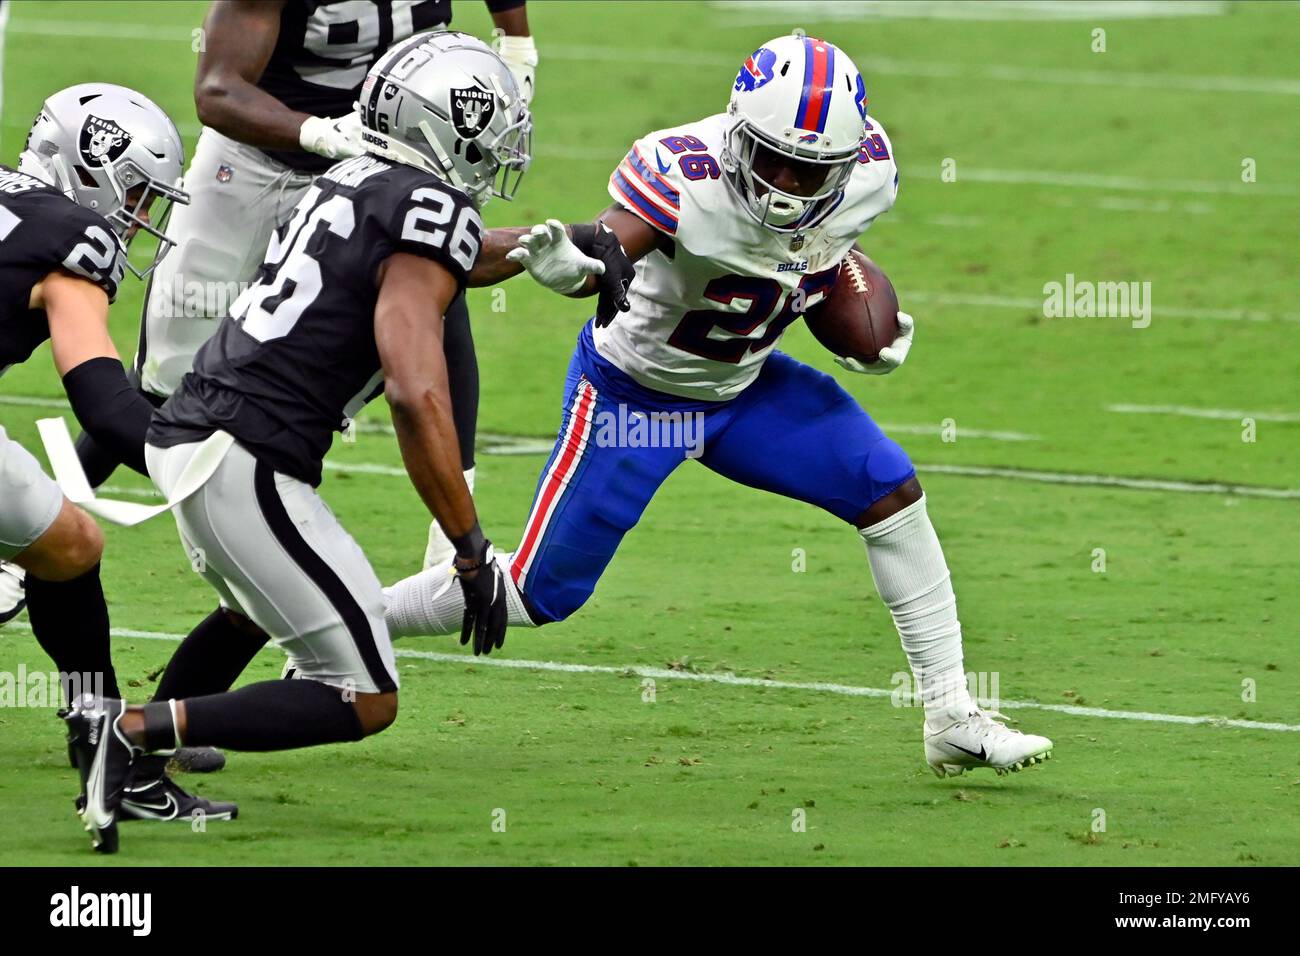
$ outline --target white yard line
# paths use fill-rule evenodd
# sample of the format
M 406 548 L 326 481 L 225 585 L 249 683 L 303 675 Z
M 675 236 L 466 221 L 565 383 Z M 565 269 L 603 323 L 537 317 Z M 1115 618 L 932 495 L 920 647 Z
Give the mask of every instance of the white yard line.
M 1277 413 L 1215 408 L 1206 408 L 1178 405 L 1111 404 L 1106 406 L 1106 410 L 1117 413 L 1167 415 L 1218 420 L 1231 420 L 1240 421 L 1245 418 L 1251 418 L 1258 422 L 1291 423 L 1300 423 L 1300 413 Z
M 1228 10 L 1225 0 L 982 0 L 976 3 L 969 0 L 775 0 L 712 0 L 712 5 L 723 15 L 728 26 L 755 25 L 825 20 L 892 19 L 921 19 L 975 21 L 1083 21 L 1220 16 Z
M 1196 194 L 1255 195 L 1298 195 L 1300 188 L 1291 185 L 1247 183 L 1231 178 L 1216 180 L 1167 179 L 1087 172 L 966 167 L 959 160 L 952 183 L 942 183 L 946 188 L 967 181 L 986 183 L 1025 184 L 1149 193 L 1154 192 L 1184 192 Z M 932 180 L 941 183 L 939 162 L 905 161 L 902 170 L 903 182 L 909 182 L 918 177 L 908 170 L 932 170 Z
M 576 674 L 625 677 L 629 675 L 656 680 L 674 680 L 741 687 L 870 698 L 892 698 L 896 691 L 828 682 L 786 681 L 744 677 L 730 673 L 698 673 L 640 665 L 610 666 L 534 660 L 482 657 L 476 658 L 468 654 L 422 651 L 398 647 L 394 651 L 396 657 L 466 666 Z M 1205 716 L 1192 716 L 1021 701 L 1000 700 L 998 709 L 1031 709 L 1084 717 L 1280 732 L 1300 732 L 1300 725 Z M 185 635 L 164 632 L 111 628 L 112 637 L 179 642 Z M 23 621 L 9 623 L 9 627 L 30 632 L 30 626 Z
M 905 299 L 945 305 L 1021 309 L 1029 309 L 1041 315 L 1044 305 L 1044 298 L 1006 296 L 989 294 L 916 291 L 908 291 L 904 295 Z M 1300 322 L 1300 313 L 1271 313 L 1247 309 L 1194 309 L 1170 306 L 1153 305 L 1152 310 L 1152 319 L 1181 319 L 1267 323 L 1279 321 L 1286 322 Z M 1051 320 L 1056 321 L 1077 321 L 1073 320 Z
M 918 471 L 970 477 L 995 477 L 1013 480 L 1070 485 L 1111 487 L 1135 490 L 1225 495 L 1256 498 L 1300 500 L 1300 488 L 1285 488 L 1234 484 L 1214 481 L 1198 482 L 1164 479 L 1127 477 L 1099 474 L 1054 472 L 1015 468 L 918 463 L 914 466 Z
M 1218 481 L 1191 481 L 999 467 L 917 463 L 916 467 L 923 472 L 975 477 L 993 477 L 1052 484 L 1114 487 L 1136 490 L 1225 495 L 1273 499 L 1300 499 L 1300 488 L 1257 486 Z M 548 455 L 554 446 L 550 439 L 482 433 L 481 450 L 485 455 Z M 324 470 L 344 474 L 363 474 L 405 478 L 407 473 L 404 467 L 374 463 L 327 460 L 323 463 Z M 956 432 L 959 438 L 983 438 L 1000 441 L 1021 442 L 1041 440 L 1039 436 L 1016 432 L 967 428 L 959 425 Z M 66 409 L 66 402 L 30 396 L 0 395 L 0 403 Z M 941 427 L 928 424 L 885 424 L 883 429 L 910 434 L 941 434 Z M 103 489 L 106 494 L 119 494 L 137 497 L 155 497 L 150 489 L 110 486 Z M 390 430 L 382 422 L 369 420 L 357 427 L 363 432 Z
M 1300 80 L 1284 77 L 1267 77 L 1153 73 L 1112 70 L 1070 70 L 1012 64 L 969 64 L 896 60 L 849 49 L 865 72 L 882 74 L 1072 86 L 1103 86 L 1181 91 L 1300 96 Z M 548 42 L 544 54 L 549 60 L 574 62 L 635 63 L 736 67 L 740 62 L 732 51 L 703 52 L 669 48 L 571 45 Z M 194 26 L 158 26 L 88 21 L 73 22 L 25 18 L 8 26 L 10 34 L 61 38 L 127 39 L 181 43 L 189 57 Z M 821 8 L 828 18 L 834 13 L 852 20 L 864 15 L 852 5 L 837 1 Z M 1113 18 L 1123 15 L 1114 10 L 1130 10 L 1133 15 L 1152 16 L 1153 5 L 1122 3 L 1104 15 Z M 727 24 L 768 22 L 764 20 L 738 20 L 733 10 L 727 17 Z M 768 8 L 784 25 L 790 18 L 778 6 Z M 800 16 L 807 18 L 809 3 L 805 0 L 796 4 Z M 975 10 L 978 5 L 962 3 L 952 9 Z M 1094 20 L 1099 14 L 1079 13 L 1080 18 Z M 909 1 L 902 9 L 918 9 Z

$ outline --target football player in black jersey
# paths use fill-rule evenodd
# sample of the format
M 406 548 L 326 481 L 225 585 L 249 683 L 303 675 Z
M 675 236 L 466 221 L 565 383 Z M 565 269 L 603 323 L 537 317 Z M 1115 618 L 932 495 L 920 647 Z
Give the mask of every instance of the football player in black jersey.
M 255 277 L 274 229 L 286 220 L 318 174 L 339 159 L 361 154 L 360 125 L 353 107 L 368 69 L 386 49 L 424 31 L 445 29 L 452 19 L 452 0 L 392 0 L 357 2 L 330 0 L 214 0 L 206 14 L 195 82 L 195 106 L 203 128 L 184 182 L 192 203 L 174 214 L 166 231 L 177 247 L 153 275 L 146 299 L 133 375 L 152 404 L 161 405 L 192 366 L 195 352 L 213 333 L 236 297 Z M 468 313 L 462 295 L 448 309 L 444 340 L 457 434 L 467 482 L 473 486 L 479 379 Z M 523 90 L 525 102 L 531 99 L 537 55 L 529 31 L 524 0 L 486 0 L 498 32 L 497 48 Z M 202 666 L 207 675 L 221 668 L 236 674 L 251 652 L 250 637 L 220 610 L 198 626 L 209 650 Z M 83 434 L 76 446 L 91 485 L 105 481 L 121 459 Z M 213 750 L 186 749 L 182 754 L 186 770 L 219 770 L 225 759 Z M 425 566 L 451 559 L 451 544 L 435 522 L 431 524 Z M 189 659 L 189 647 L 174 660 L 179 668 Z
M 151 478 L 169 500 L 179 487 L 198 488 L 173 509 L 185 549 L 238 625 L 287 651 L 293 680 L 268 681 L 221 693 L 239 671 L 169 665 L 153 703 L 130 707 L 115 699 L 84 701 L 66 718 L 87 773 L 85 818 L 99 850 L 115 851 L 122 788 L 145 755 L 186 745 L 268 751 L 359 739 L 384 730 L 396 717 L 398 684 L 380 584 L 363 553 L 315 492 L 332 438 L 372 398 L 385 393 L 408 474 L 420 495 L 454 543 L 456 574 L 466 598 L 461 641 L 483 654 L 504 642 L 508 592 L 491 544 L 482 532 L 462 469 L 442 341 L 445 314 L 466 285 L 488 285 L 526 270 L 545 286 L 568 295 L 602 294 L 598 311 L 607 321 L 626 301 L 632 266 L 611 236 L 592 226 L 484 230 L 477 209 L 491 196 L 511 197 L 529 163 L 531 118 L 511 70 L 487 45 L 464 34 L 444 32 L 413 38 L 387 52 L 368 73 L 360 98 L 366 154 L 336 164 L 314 182 L 269 245 L 259 276 L 196 355 L 194 367 L 152 419 L 145 453 Z
M 424 31 L 445 29 L 452 19 L 452 0 L 381 0 L 377 2 L 322 0 L 214 0 L 205 19 L 195 84 L 195 106 L 204 128 L 184 181 L 193 203 L 174 217 L 167 231 L 179 248 L 151 280 L 134 369 L 146 394 L 157 404 L 171 394 L 239 291 L 253 281 L 274 228 L 285 221 L 315 177 L 334 162 L 362 152 L 354 104 L 367 70 L 386 49 Z M 479 380 L 473 342 L 463 298 L 448 312 L 445 342 L 463 460 L 472 484 Z M 525 102 L 531 99 L 537 55 L 528 26 L 524 0 L 486 0 L 498 33 L 497 46 L 524 91 Z M 92 485 L 107 479 L 117 462 L 84 437 L 77 448 Z M 430 546 L 439 560 L 450 558 L 450 544 L 434 528 Z
M 170 205 L 188 199 L 177 187 L 183 162 L 181 140 L 167 115 L 143 95 L 119 86 L 89 82 L 60 91 L 46 99 L 32 127 L 17 170 L 0 165 L 0 371 L 27 359 L 47 338 L 73 410 L 85 430 L 137 471 L 145 472 L 141 442 L 153 410 L 128 381 L 108 332 L 108 309 L 126 269 L 146 275 L 168 250 L 156 223 L 164 222 Z M 0 430 L 0 557 L 25 569 L 27 606 L 33 634 L 63 675 L 86 675 L 65 685 L 67 696 L 82 692 L 119 695 L 109 648 L 109 617 L 100 581 L 103 535 L 91 517 L 67 500 L 30 454 Z M 234 805 L 217 805 L 186 794 L 161 775 L 161 761 L 147 788 L 124 795 L 124 818 L 155 818 L 164 803 L 170 816 L 201 810 L 213 818 L 234 816 Z M 139 271 L 127 261 L 127 246 L 141 229 L 161 239 L 153 264 Z

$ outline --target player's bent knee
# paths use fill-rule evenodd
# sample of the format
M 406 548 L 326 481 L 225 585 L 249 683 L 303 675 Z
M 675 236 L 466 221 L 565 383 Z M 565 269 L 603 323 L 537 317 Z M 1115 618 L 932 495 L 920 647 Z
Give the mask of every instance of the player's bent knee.
M 18 564 L 37 577 L 47 581 L 55 582 L 72 580 L 92 570 L 102 558 L 104 543 L 102 530 L 86 512 L 65 499 L 57 518 L 38 539 L 15 559 Z
M 102 558 L 104 547 L 103 529 L 85 512 L 76 507 L 78 526 L 68 559 L 71 576 L 79 576 L 91 570 Z
M 866 528 L 887 518 L 920 499 L 922 492 L 910 459 L 896 442 L 886 438 L 876 443 L 869 452 L 866 460 L 864 480 L 869 506 L 852 522 L 858 529 Z
M 867 456 L 866 465 L 867 479 L 872 490 L 873 501 L 893 491 L 914 475 L 915 469 L 909 457 L 897 443 L 885 437 L 873 446 Z
M 358 694 L 354 704 L 364 735 L 369 736 L 382 732 L 395 721 L 398 711 L 398 694 L 394 692 L 369 694 Z

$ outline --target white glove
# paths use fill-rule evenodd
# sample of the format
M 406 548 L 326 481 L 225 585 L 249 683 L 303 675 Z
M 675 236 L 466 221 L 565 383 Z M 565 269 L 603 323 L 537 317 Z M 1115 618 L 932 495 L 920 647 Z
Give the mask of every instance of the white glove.
M 537 283 L 562 295 L 578 291 L 589 275 L 604 275 L 605 263 L 582 253 L 569 238 L 563 224 L 556 219 L 548 219 L 545 224 L 535 225 L 530 232 L 520 237 L 518 246 L 507 253 L 506 259 L 522 264 Z
M 914 329 L 914 319 L 907 313 L 900 311 L 896 314 L 900 333 L 890 346 L 881 349 L 877 361 L 870 363 L 864 363 L 851 357 L 835 357 L 835 362 L 845 369 L 856 373 L 878 375 L 887 374 L 903 364 L 912 345 Z
M 530 104 L 534 96 L 535 84 L 535 72 L 538 61 L 538 54 L 532 36 L 509 36 L 499 31 L 494 31 L 493 48 L 509 68 L 521 91 L 526 105 Z
M 355 110 L 337 118 L 330 118 L 311 116 L 304 121 L 300 129 L 299 140 L 303 149 L 330 159 L 339 160 L 361 155 L 365 150 L 361 137 L 362 124 L 358 114 Z

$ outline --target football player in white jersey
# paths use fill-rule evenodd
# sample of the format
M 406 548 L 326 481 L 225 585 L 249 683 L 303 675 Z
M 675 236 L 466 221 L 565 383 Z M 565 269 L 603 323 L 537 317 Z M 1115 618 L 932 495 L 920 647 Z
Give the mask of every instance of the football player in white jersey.
M 784 329 L 823 299 L 861 234 L 895 202 L 899 178 L 890 143 L 880 123 L 868 115 L 864 81 L 851 59 L 833 44 L 798 33 L 766 43 L 743 63 L 725 113 L 648 135 L 636 142 L 609 181 L 615 204 L 600 216 L 637 265 L 629 312 L 603 327 L 584 326 L 567 377 L 561 433 L 540 481 L 518 551 L 501 559 L 509 567 L 511 625 L 535 626 L 565 619 L 586 601 L 619 544 L 667 476 L 688 457 L 736 481 L 812 503 L 853 526 L 862 537 L 876 587 L 891 612 L 923 698 L 925 759 L 940 777 L 979 767 L 1014 771 L 1050 756 L 1051 740 L 1010 729 L 971 700 L 966 688 L 960 626 L 948 569 L 910 459 L 834 379 L 776 350 Z M 446 565 L 409 577 L 388 590 L 388 625 L 393 636 L 459 631 L 465 602 Z M 899 314 L 900 337 L 872 365 L 836 358 L 848 370 L 879 375 L 902 365 L 912 344 L 912 319 Z M 561 239 L 559 230 L 540 229 L 526 243 L 530 255 Z

